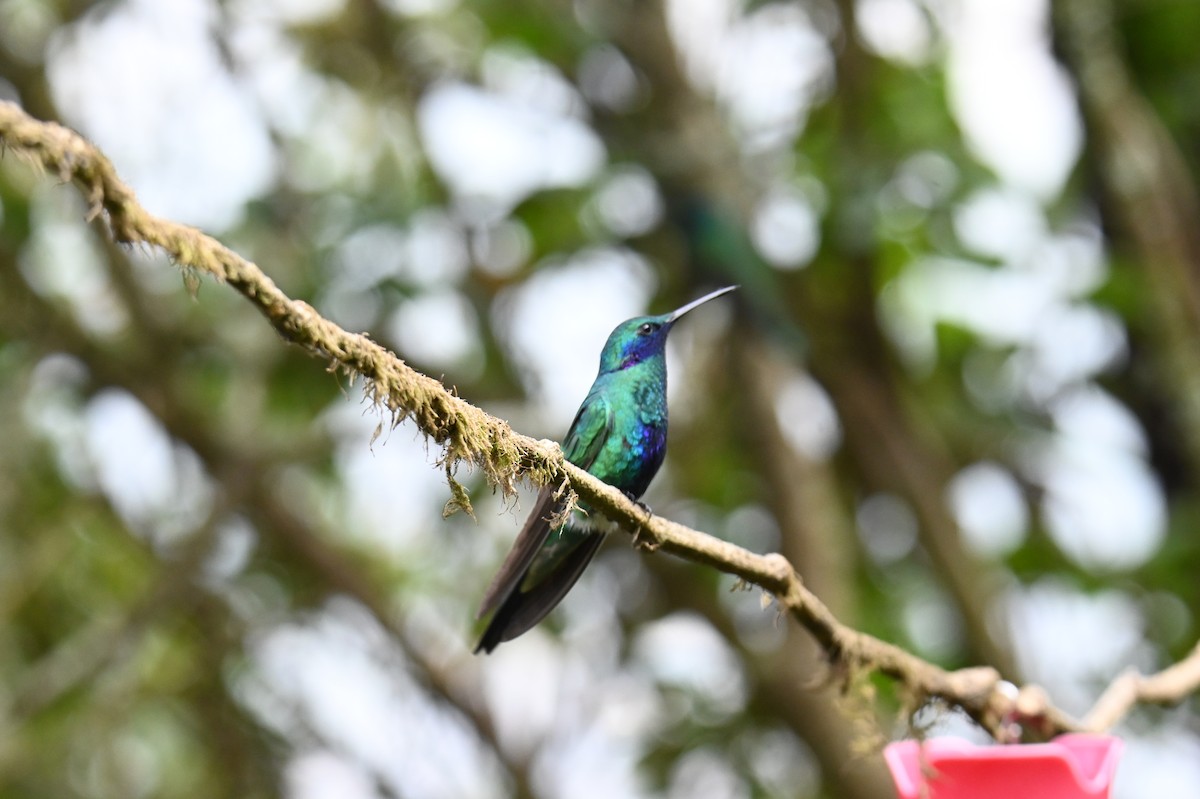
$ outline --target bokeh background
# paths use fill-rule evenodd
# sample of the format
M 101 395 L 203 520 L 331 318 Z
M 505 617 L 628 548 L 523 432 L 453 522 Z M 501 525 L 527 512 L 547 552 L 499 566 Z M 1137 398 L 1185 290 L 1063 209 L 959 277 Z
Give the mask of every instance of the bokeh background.
M 762 552 L 782 551 L 844 620 L 947 667 L 992 663 L 1014 682 L 1037 681 L 1068 711 L 1081 714 L 1122 668 L 1160 669 L 1195 643 L 1200 594 L 1200 219 L 1195 188 L 1200 148 L 1200 5 L 1188 0 L 507 0 L 0 0 L 0 96 L 77 129 L 101 146 L 150 211 L 203 228 L 263 267 L 285 290 L 352 331 L 363 331 L 527 435 L 560 438 L 593 377 L 604 336 L 619 320 L 737 282 L 743 290 L 687 317 L 671 337 L 671 454 L 646 499 L 656 512 Z M 7 797 L 839 797 L 890 796 L 878 746 L 906 732 L 904 695 L 885 682 L 861 679 L 839 694 L 808 637 L 725 576 L 613 540 L 551 619 L 490 657 L 473 657 L 475 605 L 532 503 L 500 496 L 466 471 L 478 518 L 440 516 L 449 493 L 437 455 L 408 425 L 390 429 L 354 386 L 286 343 L 234 291 L 179 271 L 157 251 L 114 247 L 73 190 L 11 155 L 0 159 L 0 794 Z M 1115 795 L 1121 799 L 1200 796 L 1200 720 L 1193 700 L 1176 709 L 1138 709 L 1119 729 L 1129 743 Z M 932 707 L 916 718 L 929 732 L 977 735 L 956 713 Z

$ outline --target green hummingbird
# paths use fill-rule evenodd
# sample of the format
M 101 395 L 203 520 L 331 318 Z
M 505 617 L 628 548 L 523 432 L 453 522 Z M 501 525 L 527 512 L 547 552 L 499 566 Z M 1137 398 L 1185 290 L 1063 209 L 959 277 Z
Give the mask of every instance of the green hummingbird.
M 638 501 L 664 461 L 668 422 L 665 344 L 671 328 L 682 316 L 702 304 L 738 288 L 731 285 L 703 296 L 667 314 L 631 318 L 615 327 L 601 352 L 599 372 L 570 427 L 562 449 L 566 459 Z M 541 621 L 564 597 L 592 559 L 604 537 L 604 531 L 572 520 L 552 530 L 551 521 L 563 511 L 564 503 L 549 486 L 540 491 L 532 511 L 500 569 L 489 585 L 477 617 L 481 618 L 494 612 L 474 652 L 490 652 L 502 642 L 514 639 Z

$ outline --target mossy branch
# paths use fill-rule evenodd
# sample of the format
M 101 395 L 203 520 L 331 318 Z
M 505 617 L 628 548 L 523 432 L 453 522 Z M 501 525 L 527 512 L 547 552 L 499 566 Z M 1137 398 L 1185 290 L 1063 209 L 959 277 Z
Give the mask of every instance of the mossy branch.
M 1018 724 L 1046 736 L 1068 731 L 1108 729 L 1136 702 L 1177 703 L 1200 685 L 1200 646 L 1186 661 L 1164 672 L 1169 678 L 1122 676 L 1086 723 L 1077 722 L 1051 704 L 1036 685 L 1018 691 L 990 666 L 947 671 L 894 645 L 847 627 L 803 584 L 792 565 L 780 554 L 760 555 L 664 518 L 650 516 L 616 489 L 564 461 L 557 445 L 515 433 L 508 424 L 461 400 L 438 381 L 412 369 L 397 356 L 364 335 L 351 334 L 317 313 L 309 304 L 287 297 L 260 268 L 196 229 L 151 215 L 138 203 L 131 189 L 119 179 L 111 163 L 96 147 L 65 127 L 32 119 L 15 104 L 0 102 L 0 144 L 77 187 L 89 204 L 91 219 L 103 213 L 114 241 L 126 244 L 151 244 L 168 253 L 180 268 L 206 273 L 236 289 L 262 313 L 280 334 L 337 368 L 364 378 L 368 397 L 389 411 L 394 425 L 410 419 L 422 433 L 442 447 L 442 463 L 449 473 L 461 461 L 480 469 L 492 483 L 508 493 L 522 477 L 541 485 L 566 482 L 577 495 L 632 534 L 646 549 L 659 549 L 736 576 L 766 592 L 821 644 L 836 674 L 847 680 L 875 671 L 903 683 L 904 693 L 922 703 L 935 700 L 960 708 L 998 739 L 1008 738 Z M 462 504 L 465 497 L 456 492 L 450 502 Z

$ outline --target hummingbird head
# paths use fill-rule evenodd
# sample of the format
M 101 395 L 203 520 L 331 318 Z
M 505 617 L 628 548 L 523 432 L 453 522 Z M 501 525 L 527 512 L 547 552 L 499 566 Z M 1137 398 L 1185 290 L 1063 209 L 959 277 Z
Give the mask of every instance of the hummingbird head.
M 636 317 L 623 322 L 612 331 L 602 351 L 600 369 L 601 373 L 616 372 L 653 358 L 664 356 L 667 337 L 674 323 L 685 314 L 703 303 L 734 290 L 738 286 L 729 286 L 706 295 L 666 314 Z

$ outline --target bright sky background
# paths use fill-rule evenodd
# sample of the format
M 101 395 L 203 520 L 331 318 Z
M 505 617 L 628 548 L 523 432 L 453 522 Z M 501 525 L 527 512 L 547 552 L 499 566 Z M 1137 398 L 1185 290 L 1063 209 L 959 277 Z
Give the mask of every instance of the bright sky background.
M 270 130 L 296 137 L 297 167 L 286 179 L 318 189 L 366 174 L 368 154 L 420 144 L 465 213 L 486 229 L 487 264 L 502 275 L 524 262 L 529 234 L 504 215 L 518 201 L 539 189 L 579 185 L 611 171 L 602 142 L 585 121 L 583 98 L 552 68 L 520 50 L 489 53 L 480 86 L 448 81 L 427 91 L 413 126 L 307 71 L 281 29 L 290 20 L 315 20 L 341 6 L 341 0 L 231 2 L 232 42 L 247 71 L 242 82 L 230 77 L 206 30 L 215 16 L 211 0 L 127 0 L 51 41 L 51 86 L 64 117 L 103 148 L 151 211 L 219 233 L 238 222 L 248 202 L 280 180 Z M 1045 0 L 942 0 L 927 7 L 948 36 L 949 100 L 971 150 L 997 177 L 958 207 L 954 228 L 970 252 L 1000 265 L 932 257 L 915 264 L 885 292 L 880 311 L 895 344 L 916 370 L 936 360 L 935 324 L 949 319 L 1013 349 L 1002 385 L 977 385 L 980 398 L 1053 400 L 1054 432 L 1023 447 L 1026 475 L 1046 489 L 1040 512 L 1064 553 L 1084 568 L 1118 572 L 1142 564 L 1162 543 L 1167 509 L 1146 460 L 1146 437 L 1129 411 L 1088 379 L 1127 356 L 1124 331 L 1117 317 L 1085 299 L 1108 275 L 1099 234 L 1091 218 L 1051 229 L 1045 213 L 1079 156 L 1083 136 L 1069 83 L 1049 52 Z M 506 740 L 521 748 L 556 741 L 535 763 L 536 781 L 568 796 L 636 796 L 639 741 L 653 736 L 666 710 L 654 705 L 653 679 L 696 685 L 716 713 L 736 713 L 743 679 L 732 653 L 701 621 L 682 614 L 653 623 L 637 637 L 633 670 L 615 669 L 618 635 L 613 605 L 636 558 L 607 552 L 564 603 L 566 649 L 538 630 L 487 659 L 466 658 L 468 607 L 427 608 L 428 616 L 453 632 L 445 647 L 464 681 L 482 686 Z M 286 737 L 295 712 L 327 742 L 296 759 L 287 770 L 290 797 L 376 797 L 373 774 L 401 796 L 498 797 L 497 768 L 463 728 L 420 698 L 386 638 L 355 607 L 334 602 L 323 615 L 261 631 L 253 647 L 260 671 L 240 689 L 247 704 Z M 746 17 L 730 0 L 674 0 L 669 19 L 691 79 L 726 108 L 748 150 L 768 151 L 802 132 L 809 108 L 836 87 L 824 22 L 797 6 L 770 5 Z M 498 300 L 495 321 L 542 412 L 513 422 L 527 433 L 558 438 L 593 378 L 600 345 L 615 322 L 644 311 L 656 288 L 653 269 L 634 251 L 611 247 L 572 254 Z M 77 376 L 66 361 L 44 364 L 29 415 L 63 450 L 89 454 L 74 479 L 106 490 L 134 530 L 160 543 L 187 533 L 213 499 L 192 455 L 171 442 L 145 408 L 120 391 L 101 394 L 82 411 L 51 400 Z M 318 305 L 351 327 L 372 324 L 379 310 L 363 297 L 382 275 L 397 274 L 428 289 L 388 319 L 389 345 L 449 371 L 480 368 L 475 334 L 482 323 L 454 286 L 468 262 L 456 227 L 434 210 L 405 225 L 344 232 L 334 255 L 347 279 Z M 1101 684 L 1129 663 L 1150 667 L 1138 645 L 1144 610 L 1120 590 L 1087 596 L 1068 584 L 1049 580 L 1010 590 L 1006 611 L 1026 672 L 1075 712 L 1089 706 Z M 336 463 L 351 487 L 345 501 L 355 528 L 398 556 L 425 551 L 444 483 L 406 427 L 368 448 L 376 421 L 341 399 L 324 421 L 343 437 Z M 94 300 L 110 292 L 69 205 L 48 192 L 33 209 L 48 231 L 31 249 L 28 275 L 38 290 L 67 297 L 90 330 L 119 329 L 122 309 Z M 996 463 L 964 469 L 947 494 L 971 547 L 993 556 L 1020 546 L 1030 521 L 1012 474 Z M 1131 731 L 1116 799 L 1200 795 L 1200 740 L 1180 722 Z M 801 182 L 779 184 L 765 197 L 752 232 L 765 257 L 781 269 L 803 268 L 818 244 L 821 186 Z M 939 58 L 918 0 L 859 0 L 858 34 L 878 53 L 905 65 Z M 595 209 L 599 223 L 626 235 L 662 212 L 652 180 L 632 169 L 614 172 Z M 866 499 L 858 524 L 869 555 L 896 564 L 915 546 L 910 512 L 894 497 Z M 779 401 L 810 409 L 818 427 L 789 431 L 789 441 L 811 453 L 838 446 L 837 420 L 818 386 L 796 383 Z M 894 191 L 918 203 L 957 181 L 951 163 L 937 153 L 918 153 L 898 170 Z M 484 497 L 471 569 L 483 574 L 499 558 L 520 521 Z M 935 655 L 947 625 L 947 600 L 930 591 L 906 615 L 912 635 Z M 802 785 L 813 776 L 807 754 L 764 746 L 762 769 Z M 719 786 L 728 766 L 701 750 L 679 765 L 678 782 Z M 397 13 L 441 13 L 454 2 L 397 2 Z M 603 91 L 613 104 L 627 96 L 618 63 Z M 458 320 L 458 333 L 426 338 L 427 319 Z M 719 311 L 689 319 L 696 331 L 722 324 Z M 587 295 L 586 305 L 554 301 Z M 545 325 L 571 335 L 546 337 Z

